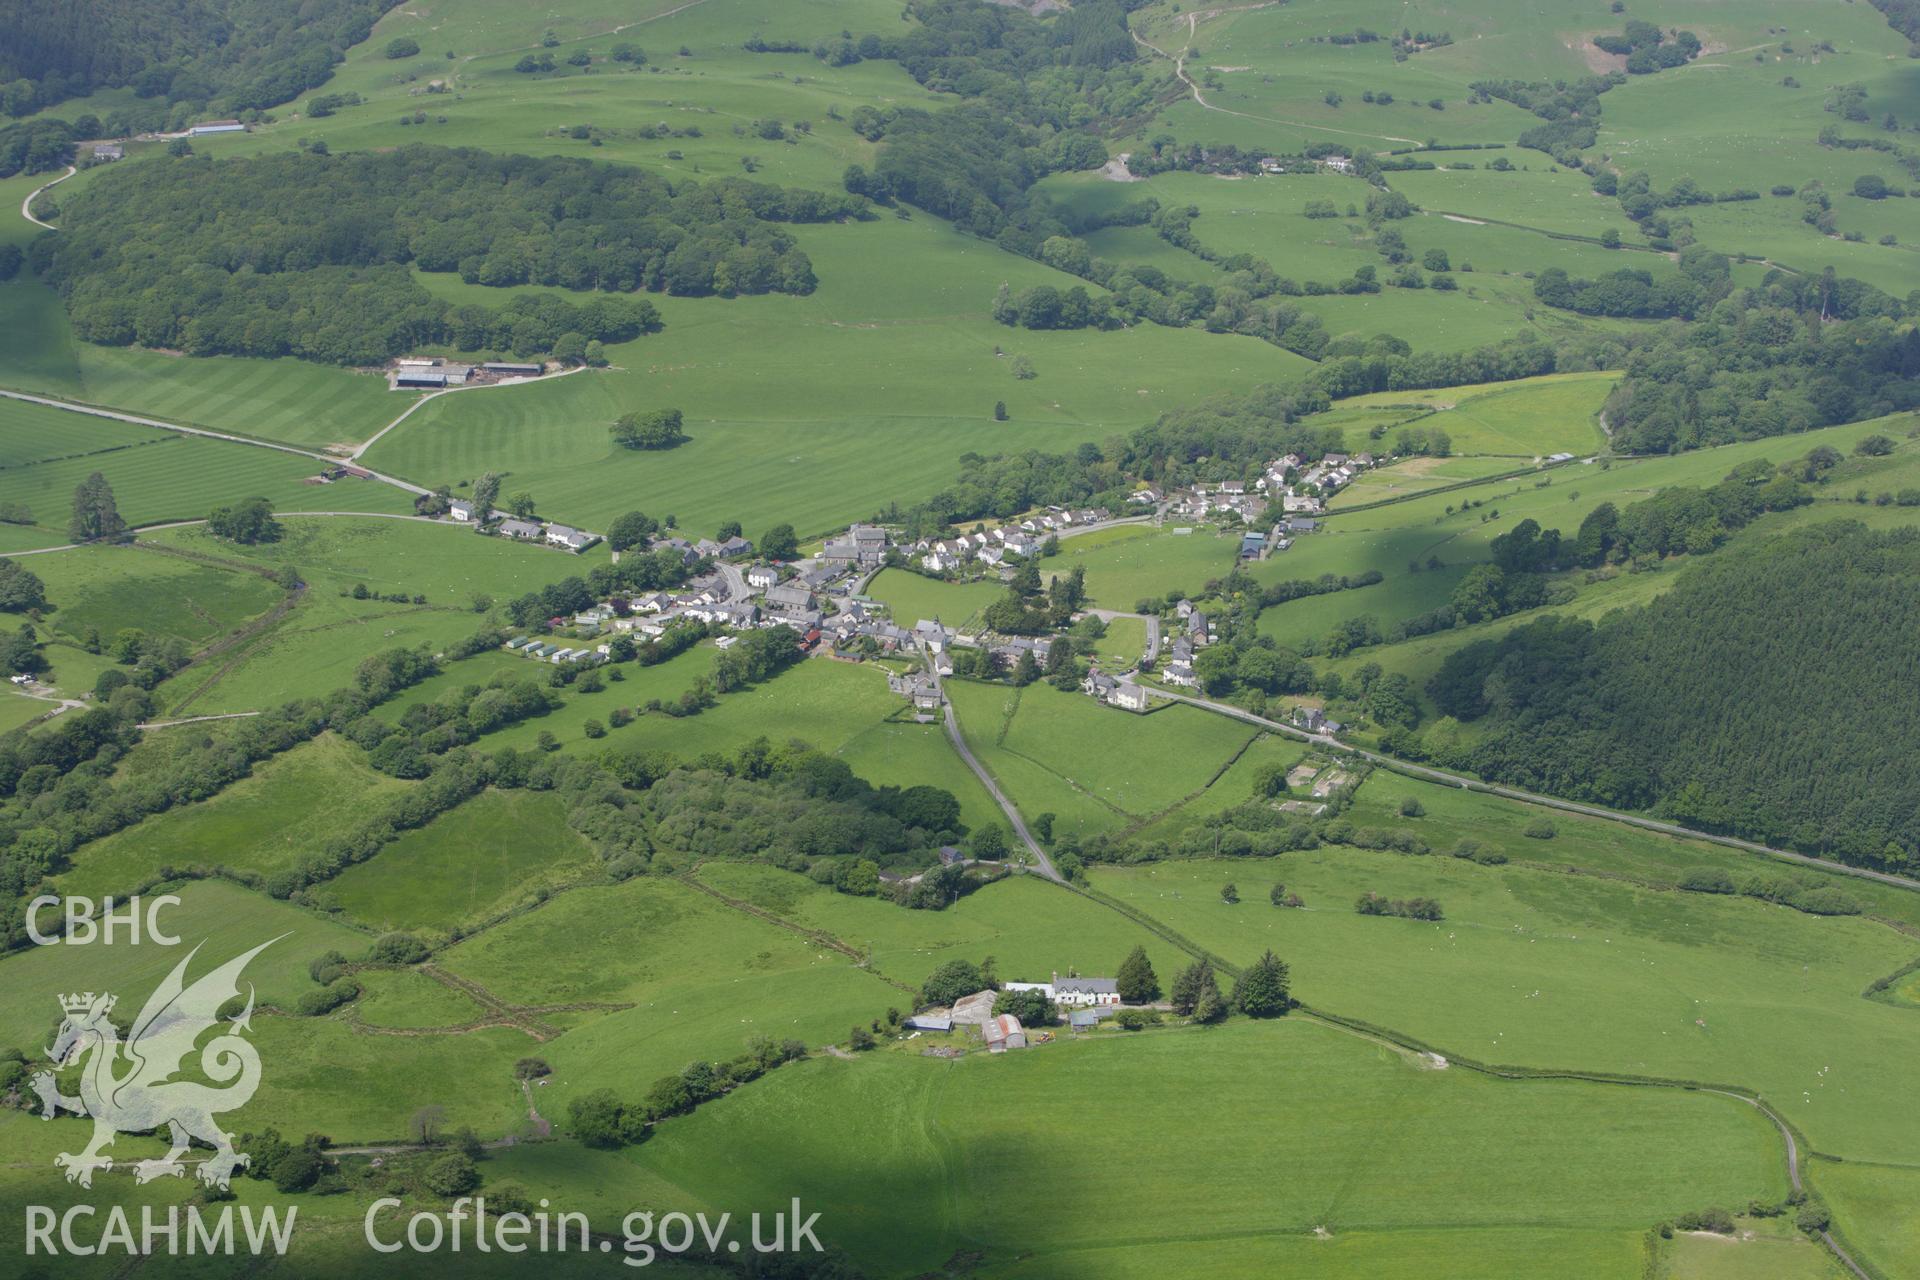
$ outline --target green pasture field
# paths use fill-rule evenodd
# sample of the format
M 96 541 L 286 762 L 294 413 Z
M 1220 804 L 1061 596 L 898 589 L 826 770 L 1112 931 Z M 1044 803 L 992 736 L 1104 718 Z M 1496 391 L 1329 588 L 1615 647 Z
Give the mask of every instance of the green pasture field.
M 578 556 L 481 536 L 451 523 L 378 519 L 286 517 L 280 541 L 246 548 L 223 542 L 200 528 L 168 529 L 148 536 L 163 546 L 250 562 L 271 570 L 292 565 L 310 586 L 299 605 L 273 628 L 222 658 L 214 668 L 192 667 L 160 687 L 159 698 L 174 713 L 208 714 L 259 709 L 300 696 L 317 696 L 350 683 L 357 663 L 376 651 L 425 644 L 435 651 L 489 624 L 489 615 L 472 610 L 477 596 L 501 603 L 562 578 L 584 574 L 607 553 L 597 549 Z M 349 593 L 361 585 L 376 594 L 426 595 L 427 606 L 352 599 Z
M 1671 1241 L 1663 1241 L 1659 1250 L 1660 1275 L 1675 1280 L 1841 1280 L 1848 1274 L 1825 1248 L 1797 1230 L 1786 1219 L 1737 1218 L 1734 1237 L 1700 1232 L 1676 1232 Z
M 1488 543 L 1523 518 L 1532 517 L 1542 525 L 1572 532 L 1594 507 L 1607 500 L 1622 506 L 1674 485 L 1709 487 L 1741 463 L 1758 458 L 1782 464 L 1824 444 L 1848 454 L 1859 439 L 1876 433 L 1904 437 L 1909 415 L 1663 456 L 1570 466 L 1539 474 L 1332 517 L 1319 533 L 1299 538 L 1290 552 L 1253 566 L 1250 571 L 1261 582 L 1330 572 L 1352 575 L 1374 567 L 1389 575 L 1412 559 L 1436 555 L 1447 564 L 1471 563 L 1489 558 Z
M 54 634 L 79 643 L 91 630 L 110 643 L 120 630 L 134 628 L 155 636 L 179 638 L 192 646 L 203 644 L 268 611 L 286 595 L 269 580 L 251 573 L 153 552 L 139 547 L 95 545 L 32 558 L 22 562 L 46 583 L 48 599 L 56 607 L 47 621 Z
M 1515 381 L 1427 391 L 1391 391 L 1340 400 L 1338 409 L 1395 408 L 1424 405 L 1441 411 L 1416 422 L 1419 427 L 1438 427 L 1448 432 L 1454 455 L 1490 455 L 1521 460 L 1541 458 L 1556 452 L 1590 453 L 1606 445 L 1595 416 L 1620 375 L 1606 372 L 1549 375 Z
M 951 680 L 946 688 L 969 745 L 1026 817 L 1051 810 L 1057 814 L 1056 832 L 1082 833 L 1144 819 L 1202 792 L 1251 740 L 1253 733 L 1235 722 L 1192 708 L 1171 705 L 1142 716 L 1103 706 L 1078 692 L 1066 693 L 1040 682 L 1018 690 L 1005 686 Z M 1123 754 L 1102 747 L 1124 732 L 1128 748 Z
M 70 511 L 73 489 L 92 472 L 104 474 L 113 488 L 120 512 L 130 525 L 202 519 L 217 505 L 255 496 L 267 497 L 282 510 L 349 510 L 398 514 L 412 511 L 411 496 L 396 487 L 373 481 L 348 480 L 328 485 L 306 485 L 302 479 L 320 471 L 320 462 L 281 451 L 152 429 L 153 444 L 0 470 L 0 501 L 24 504 L 52 529 L 64 529 L 63 511 Z M 47 415 L 74 416 L 48 407 L 20 405 Z
M 0 699 L 0 733 L 8 732 L 32 721 L 54 709 L 57 704 L 8 690 L 6 697 Z
M 1212 816 L 1247 803 L 1253 798 L 1255 778 L 1263 769 L 1271 767 L 1286 771 L 1308 756 L 1307 748 L 1299 740 L 1263 732 L 1230 767 L 1201 792 L 1155 818 L 1141 830 L 1144 838 L 1169 838 Z
M 1815 1171 L 1818 1186 L 1844 1236 L 1890 1275 L 1912 1274 L 1920 1264 L 1920 1222 L 1912 1209 L 1920 1192 L 1920 1171 L 1909 1162 L 1894 1164 L 1859 1163 L 1822 1160 Z
M 764 29 L 768 39 L 798 39 L 807 44 L 850 30 L 890 32 L 899 22 L 898 12 L 871 0 L 854 4 L 807 0 L 774 8 L 759 0 L 724 0 L 692 6 L 668 0 L 625 6 L 597 0 L 559 14 L 481 3 L 444 14 L 400 9 L 387 12 L 370 40 L 356 49 L 326 88 L 356 90 L 370 100 L 323 120 L 290 121 L 286 127 L 326 139 L 336 150 L 424 142 L 530 153 L 571 154 L 650 165 L 682 179 L 739 173 L 741 156 L 753 156 L 762 181 L 835 188 L 847 163 L 870 163 L 874 147 L 826 114 L 831 107 L 844 116 L 860 105 L 933 105 L 934 97 L 887 62 L 832 68 L 808 54 L 751 54 L 739 47 L 745 34 Z M 562 65 L 555 73 L 527 75 L 510 70 L 521 54 L 538 49 L 545 30 L 553 30 Z M 733 133 L 760 118 L 811 122 L 812 131 L 787 144 Z M 641 139 L 632 131 L 659 123 L 700 128 L 701 137 Z M 610 61 L 612 47 L 624 41 L 645 49 L 649 64 L 636 71 Z M 387 41 L 401 35 L 418 39 L 422 55 L 396 63 L 381 54 Z M 555 132 L 583 122 L 605 131 L 601 147 Z M 563 62 L 580 48 L 595 59 L 585 72 Z M 431 123 L 403 128 L 400 115 L 425 110 Z M 420 93 L 435 78 L 448 82 L 451 94 Z
M 527 1031 L 496 1026 L 452 1034 L 377 1034 L 356 1026 L 354 1005 L 320 1018 L 276 1017 L 256 1020 L 255 1040 L 267 1069 L 253 1101 L 229 1115 L 236 1132 L 272 1125 L 286 1131 L 327 1133 L 340 1145 L 408 1142 L 410 1120 L 424 1107 L 441 1107 L 449 1131 L 465 1127 L 496 1135 L 522 1134 L 527 1128 L 525 1103 L 512 1077 L 513 1062 L 539 1050 L 539 1044 Z
M 958 478 L 960 454 L 1038 447 L 1057 450 L 1105 436 L 1225 385 L 1283 379 L 1306 369 L 1303 359 L 1255 339 L 1144 325 L 1117 332 L 1016 330 L 995 324 L 989 314 L 995 288 L 1003 278 L 1016 290 L 1044 282 L 1063 288 L 1082 283 L 921 217 L 791 229 L 814 263 L 821 285 L 811 297 L 655 298 L 665 320 L 664 332 L 611 349 L 614 369 L 540 385 L 437 399 L 380 440 L 366 455 L 368 465 L 425 484 L 468 482 L 486 469 L 506 472 L 556 517 L 591 526 L 629 509 L 676 515 L 683 529 L 709 533 L 727 520 L 790 522 L 805 535 L 819 534 L 897 501 L 911 503 Z M 629 452 L 611 445 L 606 427 L 623 412 L 664 405 L 684 410 L 690 442 L 664 452 Z M 1006 371 L 1013 354 L 1029 356 L 1039 376 L 1022 382 Z M 839 370 L 863 369 L 855 399 Z M 1011 420 L 994 422 L 993 406 L 1003 399 Z
M 993 823 L 1004 826 L 1005 817 L 979 780 L 955 752 L 940 721 L 922 724 L 910 719 L 890 718 L 875 723 L 842 742 L 833 753 L 850 766 L 856 775 L 874 785 L 906 787 L 923 784 L 940 787 L 954 794 L 961 805 L 961 821 L 972 831 Z
M 471 528 L 448 522 L 294 516 L 283 519 L 285 533 L 277 542 L 242 547 L 216 538 L 202 529 L 167 530 L 152 536 L 160 544 L 251 561 L 271 570 L 293 564 L 318 595 L 364 585 L 372 593 L 425 594 L 432 605 L 470 609 L 475 595 L 486 595 L 501 603 L 569 576 L 584 576 L 607 555 L 604 544 L 579 555 L 477 534 Z
M 1225 274 L 1214 264 L 1164 240 L 1148 226 L 1112 226 L 1090 231 L 1083 238 L 1095 256 L 1112 262 L 1155 267 L 1173 278 L 1192 282 L 1217 285 L 1224 282 Z M 1140 190 L 1143 184 L 1120 184 L 1122 190 Z
M 1815 1149 L 1860 1159 L 1899 1160 L 1913 1149 L 1915 1127 L 1896 1116 L 1905 1047 L 1920 1034 L 1911 1012 L 1860 997 L 1865 984 L 1912 956 L 1912 940 L 1867 918 L 1823 919 L 1747 899 L 1648 889 L 1596 877 L 1515 865 L 1490 868 L 1455 859 L 1329 848 L 1267 860 L 1236 859 L 1093 871 L 1093 883 L 1224 956 L 1244 955 L 1271 946 L 1293 965 L 1296 995 L 1313 1007 L 1395 1028 L 1451 1056 L 1529 1067 L 1597 1070 L 1741 1086 L 1758 1091 L 1804 1132 Z M 1352 902 L 1369 889 L 1391 897 L 1429 896 L 1441 902 L 1448 918 L 1433 924 L 1357 915 Z M 1266 889 L 1276 880 L 1305 899 L 1306 909 L 1289 911 L 1268 906 Z M 1242 903 L 1224 905 L 1218 889 L 1229 879 L 1240 885 Z M 1420 831 L 1418 818 L 1395 823 Z
M 113 420 L 59 411 L 41 405 L 10 399 L 0 399 L 0 472 L 39 462 L 114 451 L 155 442 L 166 438 L 151 429 Z M 48 510 L 46 516 L 64 516 L 67 512 Z
M 290 443 L 310 449 L 363 440 L 405 410 L 415 393 L 389 392 L 380 376 L 286 358 L 271 360 L 236 357 L 191 357 L 142 349 L 99 346 L 74 339 L 58 294 L 24 272 L 12 282 L 0 283 L 0 386 L 127 411 L 172 422 Z M 76 418 L 109 439 L 111 430 L 141 430 L 109 419 Z M 0 228 L 28 225 L 14 215 L 17 199 L 0 216 Z
M 844 1038 L 849 1027 L 911 1004 L 910 995 L 855 967 L 845 956 L 667 877 L 645 876 L 619 885 L 585 887 L 558 894 L 542 906 L 452 947 L 439 958 L 443 967 L 512 1003 L 551 1005 L 587 1002 L 625 1006 L 609 1011 L 565 1015 L 567 1031 L 540 1051 L 555 1067 L 552 1087 L 541 1098 L 542 1111 L 563 1116 L 565 1098 L 602 1086 L 637 1094 L 659 1074 L 680 1069 L 693 1057 L 730 1058 L 754 1035 L 801 1039 L 811 1044 Z
M 1776 1135 L 1739 1103 L 1663 1091 L 1636 1093 L 1578 1083 L 1504 1083 L 1456 1071 L 1424 1071 L 1396 1052 L 1302 1020 L 1198 1032 L 1103 1036 L 945 1063 L 889 1053 L 782 1069 L 765 1084 L 667 1125 L 628 1161 L 643 1186 L 660 1180 L 693 1197 L 769 1205 L 791 1185 L 807 1185 L 829 1239 L 872 1268 L 898 1274 L 931 1267 L 960 1247 L 981 1251 L 996 1274 L 1065 1276 L 1150 1275 L 1161 1261 L 1186 1274 L 1239 1274 L 1252 1235 L 1293 1275 L 1397 1275 L 1415 1247 L 1425 1264 L 1498 1275 L 1474 1265 L 1483 1231 L 1509 1263 L 1578 1260 L 1577 1274 L 1639 1276 L 1645 1225 L 1696 1200 L 1782 1194 L 1786 1186 Z M 1135 1123 L 1087 1126 L 1072 1100 L 1099 1098 Z M 1143 1166 L 1137 1136 L 1172 1125 L 1184 1138 Z M 1016 1208 L 1040 1198 L 1060 1208 L 1043 1223 Z M 1314 1229 L 1354 1242 L 1324 1255 Z M 1547 1238 L 1535 1246 L 1507 1233 L 1523 1225 Z M 1249 1141 L 1249 1135 L 1285 1130 L 1291 1141 Z M 1570 1144 L 1589 1154 L 1577 1163 L 1563 1158 Z M 1088 1219 L 1099 1204 L 1112 1216 L 1096 1224 Z M 1416 1164 L 1432 1176 L 1407 1179 Z
M 534 902 L 560 885 L 593 874 L 598 865 L 590 845 L 566 824 L 566 800 L 553 792 L 485 791 L 424 827 L 406 833 L 369 860 L 349 868 L 324 886 L 316 897 L 376 929 L 445 932 L 457 926 L 481 922 L 505 910 Z
M 305 972 L 310 959 L 332 948 L 348 953 L 365 950 L 369 938 L 317 915 L 222 881 L 208 880 L 178 887 L 179 905 L 160 908 L 160 925 L 182 941 L 179 947 L 154 945 L 143 936 L 140 945 L 129 945 L 123 933 L 111 944 L 34 946 L 4 959 L 6 981 L 0 983 L 0 1044 L 39 1050 L 61 1015 L 56 996 L 69 991 L 110 991 L 119 995 L 128 1015 L 135 1014 L 153 989 L 197 945 L 201 950 L 188 969 L 188 981 L 260 944 L 279 937 L 247 967 L 245 978 L 257 987 L 260 1004 L 287 1005 L 313 985 Z M 43 928 L 54 926 L 53 913 L 42 916 Z
M 541 732 L 553 732 L 568 749 L 660 749 L 685 762 L 710 751 L 728 752 L 760 736 L 777 743 L 801 742 L 832 755 L 906 708 L 905 700 L 891 693 L 879 669 L 822 658 L 804 661 L 759 684 L 719 696 L 715 705 L 690 718 L 658 713 L 638 715 L 630 725 L 610 729 L 603 740 L 587 740 L 579 728 L 589 716 L 603 720 L 614 705 L 633 707 L 651 697 L 674 698 L 712 668 L 710 652 L 701 648 L 654 668 L 623 668 L 624 680 L 610 683 L 602 694 L 568 694 L 568 705 L 548 716 L 522 722 L 483 739 L 489 749 L 507 746 L 530 750 Z
M 1418 457 L 1361 472 L 1351 484 L 1337 493 L 1327 504 L 1330 511 L 1395 499 L 1401 499 L 1470 480 L 1503 474 L 1516 468 L 1515 460 L 1489 457 L 1440 458 Z
M 392 798 L 411 785 L 371 770 L 358 748 L 330 733 L 256 766 L 251 774 L 204 802 L 169 810 L 81 848 L 72 855 L 72 868 L 57 878 L 63 892 L 93 896 L 127 892 L 163 867 L 222 866 L 266 876 L 289 868 L 341 827 L 342 815 L 359 812 Z M 194 734 L 198 727 L 186 724 L 161 733 Z
M 445 1201 L 413 1191 L 404 1178 L 381 1179 L 377 1170 L 371 1182 L 351 1193 L 290 1198 L 264 1179 L 237 1177 L 230 1186 L 236 1210 L 274 1213 L 283 1224 L 298 1209 L 287 1254 L 273 1260 L 274 1274 L 296 1280 L 378 1280 L 391 1274 L 391 1255 L 376 1252 L 367 1244 L 363 1222 L 377 1191 L 389 1192 L 404 1202 L 379 1218 L 382 1239 L 390 1225 L 398 1236 L 413 1212 L 445 1213 Z M 66 1182 L 52 1161 L 58 1152 L 78 1150 L 85 1143 L 86 1121 L 71 1118 L 44 1125 L 34 1114 L 9 1111 L 0 1116 L 0 1138 L 19 1162 L 0 1173 L 0 1195 L 10 1203 L 45 1205 L 60 1213 L 78 1205 L 90 1208 L 110 1197 L 138 1225 L 143 1207 L 155 1209 L 157 1222 L 166 1223 L 169 1208 L 183 1210 L 194 1201 L 198 1184 L 190 1179 L 161 1178 L 141 1185 L 133 1178 L 132 1161 L 162 1156 L 165 1143 L 150 1137 L 122 1135 L 111 1149 L 117 1166 L 99 1174 L 91 1192 Z M 407 1255 L 407 1275 L 503 1280 L 523 1273 L 524 1255 L 476 1252 L 468 1234 L 464 1250 Z M 258 1269 L 261 1260 L 243 1247 L 230 1255 L 184 1254 L 178 1255 L 148 1255 L 139 1269 L 175 1280 L 241 1280 Z M 541 1254 L 541 1274 L 570 1279 L 630 1274 L 619 1256 L 577 1250 Z M 119 1251 L 100 1255 L 60 1255 L 58 1275 L 86 1280 L 106 1280 L 126 1265 Z M 647 1271 L 673 1280 L 715 1280 L 723 1273 L 660 1258 Z M 12 1257 L 25 1255 L 24 1219 L 10 1215 L 0 1223 L 0 1244 Z M 550 1144 L 537 1152 L 551 1159 L 577 1149 Z M 484 1164 L 493 1186 L 502 1172 Z
M 1376 586 L 1306 597 L 1262 609 L 1257 627 L 1260 635 L 1271 636 L 1282 645 L 1296 649 L 1308 639 L 1321 639 L 1338 624 L 1358 616 L 1373 616 L 1384 630 L 1447 603 L 1466 570 L 1466 566 L 1449 566 L 1435 570 L 1407 571 L 1404 567 Z
M 367 968 L 353 974 L 363 992 L 353 1007 L 355 1015 L 362 1025 L 400 1030 L 462 1026 L 481 1018 L 486 1011 L 469 996 L 415 968 L 387 969 Z
M 1076 567 L 1085 567 L 1087 599 L 1096 606 L 1130 612 L 1140 600 L 1163 597 L 1174 591 L 1198 595 L 1206 582 L 1226 576 L 1235 564 L 1241 536 L 1238 532 L 1223 533 L 1204 523 L 1158 527 L 1142 524 L 1104 529 L 1061 541 L 1060 554 L 1043 562 L 1043 572 L 1050 577 L 1068 574 Z M 1190 526 L 1192 533 L 1178 534 L 1172 529 Z
M 699 868 L 698 879 L 720 891 L 808 929 L 822 930 L 866 952 L 875 973 L 916 987 L 941 965 L 956 958 L 978 964 L 991 957 L 999 981 L 1046 980 L 1052 972 L 1111 975 L 1135 944 L 1145 946 L 1157 972 L 1168 973 L 1185 958 L 1170 945 L 1116 912 L 1029 875 L 1018 875 L 986 885 L 942 912 L 906 912 L 886 900 L 841 894 L 799 874 L 757 864 L 712 861 Z
M 953 628 L 967 631 L 985 607 L 1005 595 L 1005 585 L 992 581 L 947 583 L 904 570 L 884 569 L 872 580 L 867 591 L 868 596 L 886 605 L 896 625 L 911 629 L 918 621 L 938 619 Z M 1072 544 L 1062 543 L 1063 551 Z

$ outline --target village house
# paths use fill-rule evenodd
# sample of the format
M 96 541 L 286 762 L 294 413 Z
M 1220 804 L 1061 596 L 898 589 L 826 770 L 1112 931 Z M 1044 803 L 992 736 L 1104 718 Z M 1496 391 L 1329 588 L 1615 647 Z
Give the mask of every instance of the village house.
M 767 564 L 757 564 L 747 568 L 744 573 L 744 580 L 751 589 L 764 590 L 774 586 L 780 581 L 780 573 L 777 567 Z
M 471 522 L 475 517 L 475 508 L 471 503 L 458 499 L 449 501 L 448 514 L 453 520 L 461 522 Z
M 501 521 L 498 532 L 507 537 L 522 540 L 539 540 L 544 534 L 542 527 L 535 523 L 517 518 L 509 518 Z
M 582 551 L 599 540 L 597 535 L 562 524 L 554 523 L 545 527 L 545 541 L 577 553 Z
M 919 712 L 938 712 L 942 703 L 941 695 L 932 677 L 916 672 L 903 675 L 889 674 L 889 687 L 891 691 L 908 699 Z
M 1003 988 L 1008 991 L 1037 991 L 1043 993 L 1050 1003 L 1066 1007 L 1118 1007 L 1121 1003 L 1116 980 L 1109 978 L 1060 976 L 1056 971 L 1048 982 L 1006 982 Z
M 1186 629 L 1194 644 L 1202 647 L 1211 642 L 1210 624 L 1206 614 L 1196 609 L 1186 618 Z
M 1103 703 L 1133 712 L 1144 712 L 1149 704 L 1146 688 L 1129 680 L 1117 680 L 1104 674 L 1096 668 L 1089 671 L 1082 683 L 1083 691 Z

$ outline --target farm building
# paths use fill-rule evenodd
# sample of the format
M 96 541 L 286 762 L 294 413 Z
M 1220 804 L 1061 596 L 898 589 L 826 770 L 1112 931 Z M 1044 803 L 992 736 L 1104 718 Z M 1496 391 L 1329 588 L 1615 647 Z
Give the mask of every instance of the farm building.
M 988 989 L 967 996 L 954 1003 L 951 1012 L 953 1022 L 957 1025 L 984 1026 L 993 1016 L 991 1011 L 998 994 L 995 990 Z
M 765 594 L 765 599 L 769 609 L 790 615 L 807 611 L 812 606 L 812 594 L 803 586 L 789 583 L 769 588 Z
M 246 126 L 238 120 L 218 120 L 195 125 L 188 130 L 189 136 L 201 136 L 246 131 Z
M 908 1017 L 903 1024 L 909 1030 L 948 1032 L 953 1030 L 954 1020 L 951 1014 L 929 1011 Z
M 481 367 L 485 372 L 505 377 L 538 376 L 544 372 L 544 366 L 540 364 L 520 363 L 486 362 Z
M 1017 1017 L 1008 1014 L 994 1016 L 983 1026 L 983 1034 L 988 1050 L 994 1054 L 1027 1047 L 1025 1031 Z
M 118 144 L 97 144 L 91 150 L 92 157 L 97 161 L 114 161 L 124 158 L 124 148 Z
M 406 369 L 398 372 L 393 384 L 396 389 L 445 389 L 448 385 L 447 375 L 437 370 Z

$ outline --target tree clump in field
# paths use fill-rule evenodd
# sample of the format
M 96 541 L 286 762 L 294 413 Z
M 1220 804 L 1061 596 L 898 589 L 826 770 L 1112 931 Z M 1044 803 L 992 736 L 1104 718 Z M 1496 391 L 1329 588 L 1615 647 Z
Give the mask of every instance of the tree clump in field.
M 1648 74 L 1683 65 L 1700 54 L 1703 46 L 1696 34 L 1686 30 L 1677 31 L 1669 42 L 1666 32 L 1656 24 L 1640 20 L 1629 20 L 1620 34 L 1605 34 L 1593 38 L 1593 44 L 1605 52 L 1626 58 L 1626 70 L 1631 74 Z
M 1125 959 L 1116 974 L 1117 992 L 1125 1004 L 1148 1004 L 1158 999 L 1161 993 L 1160 984 L 1143 946 L 1135 946 Z
M 47 609 L 48 605 L 43 582 L 15 559 L 0 558 L 0 611 L 15 612 L 27 612 Z
M 645 171 L 573 158 L 504 157 L 477 150 L 418 147 L 326 157 L 307 152 L 114 168 L 89 192 L 64 203 L 60 241 L 37 252 L 35 266 L 63 295 L 80 336 L 95 343 L 180 348 L 191 354 L 295 355 L 326 362 L 369 364 L 429 344 L 537 355 L 565 339 L 584 359 L 589 341 L 625 341 L 659 328 L 659 312 L 644 300 L 616 296 L 573 304 L 554 296 L 519 296 L 502 308 L 442 302 L 411 277 L 411 271 L 458 273 L 466 283 L 506 288 L 530 285 L 627 295 L 639 289 L 685 295 L 806 294 L 816 286 L 811 261 L 781 224 L 859 217 L 863 203 L 849 196 L 785 189 L 736 178 L 676 185 Z
M 68 532 L 74 542 L 111 541 L 123 538 L 129 529 L 118 510 L 111 485 L 100 471 L 91 473 L 75 490 Z
M 988 984 L 979 966 L 965 960 L 955 959 L 944 963 L 934 970 L 922 984 L 921 995 L 926 1005 L 950 1005 L 963 997 L 984 989 Z
M 262 496 L 215 508 L 208 516 L 207 529 L 217 537 L 244 545 L 252 545 L 278 541 L 284 529 L 275 518 L 272 503 Z
M 1369 890 L 1356 901 L 1356 913 L 1365 916 L 1387 916 L 1426 921 L 1438 921 L 1444 919 L 1444 913 L 1439 903 L 1433 899 L 1422 897 L 1406 899 L 1389 899 Z
M 625 448 L 637 450 L 660 450 L 672 448 L 690 439 L 683 427 L 683 412 L 678 409 L 656 409 L 643 412 L 630 412 L 617 419 L 609 430 L 614 441 Z
M 1217 1022 L 1226 1016 L 1229 1007 L 1220 992 L 1213 966 L 1205 960 L 1197 960 L 1176 976 L 1170 992 L 1170 1004 L 1176 1013 L 1203 1023 Z
M 1242 973 L 1234 987 L 1230 1003 L 1233 1011 L 1252 1018 L 1269 1018 L 1285 1014 L 1292 1005 L 1288 966 L 1269 949 Z

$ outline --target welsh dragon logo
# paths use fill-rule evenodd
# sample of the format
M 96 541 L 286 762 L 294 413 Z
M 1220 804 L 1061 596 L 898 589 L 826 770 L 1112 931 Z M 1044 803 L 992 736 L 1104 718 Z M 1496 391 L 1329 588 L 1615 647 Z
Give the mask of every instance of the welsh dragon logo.
M 255 999 L 249 983 L 245 1008 L 236 1016 L 222 1021 L 218 1009 L 240 994 L 239 979 L 245 966 L 277 937 L 243 954 L 187 986 L 183 978 L 198 946 L 154 989 L 123 1042 L 109 1016 L 118 997 L 105 993 L 68 994 L 59 998 L 65 1017 L 48 1056 L 58 1069 L 83 1059 L 77 1098 L 60 1093 L 53 1071 L 39 1071 L 30 1082 L 43 1103 L 43 1120 L 63 1109 L 94 1119 L 93 1137 L 83 1152 L 57 1154 L 54 1164 L 65 1170 L 67 1180 L 89 1188 L 95 1171 L 112 1168 L 113 1161 L 100 1153 L 121 1133 L 143 1133 L 167 1127 L 171 1148 L 163 1158 L 137 1161 L 135 1179 L 141 1184 L 163 1176 L 183 1176 L 187 1169 L 180 1159 L 194 1139 L 213 1148 L 214 1154 L 198 1166 L 198 1177 L 209 1186 L 226 1187 L 234 1171 L 250 1163 L 212 1117 L 246 1104 L 258 1087 L 262 1071 L 257 1049 L 242 1036 L 248 1032 Z M 200 1071 L 218 1087 L 176 1077 L 203 1036 L 218 1027 L 220 1032 L 199 1050 Z

